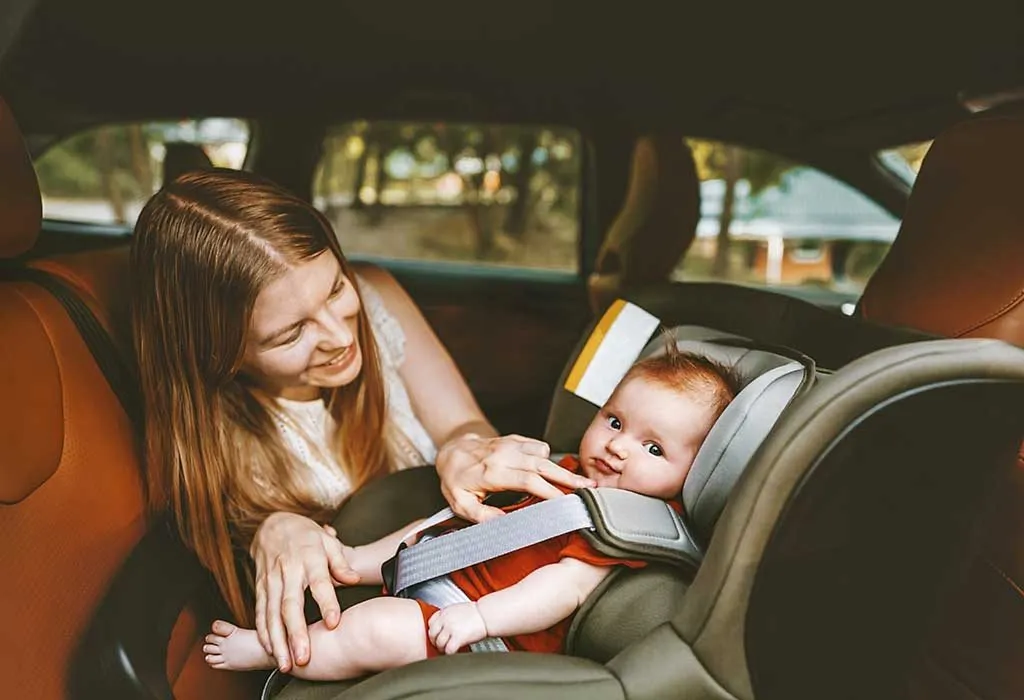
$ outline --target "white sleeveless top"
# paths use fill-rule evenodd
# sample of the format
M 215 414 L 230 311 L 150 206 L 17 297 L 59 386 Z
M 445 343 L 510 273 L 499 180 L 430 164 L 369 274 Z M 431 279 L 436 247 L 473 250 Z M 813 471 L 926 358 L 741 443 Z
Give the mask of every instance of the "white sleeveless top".
M 378 291 L 363 278 L 357 275 L 361 302 L 368 316 L 377 345 L 385 388 L 388 423 L 401 435 L 401 439 L 388 441 L 393 470 L 434 463 L 437 453 L 437 448 L 413 409 L 407 390 L 398 372 L 405 359 L 405 334 L 397 319 L 388 311 Z M 351 490 L 351 484 L 343 469 L 329 448 L 329 436 L 334 434 L 337 427 L 323 400 L 299 401 L 277 397 L 275 401 L 283 415 L 278 417 L 277 424 L 286 445 L 296 457 L 297 467 L 309 470 L 309 481 L 319 493 L 322 505 L 329 508 L 337 507 Z

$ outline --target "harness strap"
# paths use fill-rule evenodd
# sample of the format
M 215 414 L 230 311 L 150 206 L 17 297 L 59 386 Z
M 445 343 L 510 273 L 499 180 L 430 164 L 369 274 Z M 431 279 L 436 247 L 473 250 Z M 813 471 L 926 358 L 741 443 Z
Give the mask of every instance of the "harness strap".
M 468 596 L 447 576 L 441 576 L 421 583 L 405 591 L 401 597 L 421 600 L 442 609 L 455 604 L 471 602 Z M 470 645 L 470 649 L 474 652 L 506 652 L 510 650 L 501 638 L 489 637 Z
M 400 596 L 407 589 L 434 578 L 490 560 L 560 535 L 593 526 L 592 520 L 584 504 L 578 497 L 572 495 L 545 501 L 508 513 L 503 516 L 457 530 L 419 543 L 411 547 L 400 548 L 396 556 L 385 565 L 384 578 L 390 594 Z M 434 522 L 441 513 L 426 522 Z M 389 574 L 393 568 L 393 579 Z
M 386 588 L 392 595 L 405 596 L 405 591 L 425 582 L 570 532 L 580 531 L 597 550 L 609 556 L 658 560 L 696 569 L 704 554 L 678 513 L 666 501 L 623 490 L 608 488 L 596 488 L 537 503 L 508 513 L 501 517 L 453 531 L 408 547 L 403 545 L 381 569 Z M 445 509 L 419 526 L 413 532 L 428 528 L 449 518 L 450 512 Z

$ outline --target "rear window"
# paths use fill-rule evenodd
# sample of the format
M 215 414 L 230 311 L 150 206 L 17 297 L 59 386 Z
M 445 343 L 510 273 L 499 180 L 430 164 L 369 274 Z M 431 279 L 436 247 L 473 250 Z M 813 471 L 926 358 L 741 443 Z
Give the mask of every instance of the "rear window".
M 397 260 L 432 260 L 467 265 L 577 272 L 579 258 L 581 145 L 580 133 L 565 127 L 422 122 L 379 122 L 357 121 L 333 126 L 324 140 L 321 160 L 314 177 L 314 204 L 329 217 L 347 254 Z
M 238 169 L 242 167 L 248 148 L 250 131 L 247 122 L 237 119 L 206 118 L 175 121 L 161 121 L 107 125 L 80 132 L 60 141 L 45 151 L 34 163 L 41 190 L 44 218 L 68 221 L 133 226 L 145 201 L 162 186 L 166 159 L 169 149 L 186 159 L 195 157 L 188 149 L 200 149 L 214 166 Z

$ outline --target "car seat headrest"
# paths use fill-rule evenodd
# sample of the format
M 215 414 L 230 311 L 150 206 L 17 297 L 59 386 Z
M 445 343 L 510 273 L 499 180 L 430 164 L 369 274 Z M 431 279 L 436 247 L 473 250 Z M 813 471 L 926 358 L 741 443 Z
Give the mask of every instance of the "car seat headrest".
M 1024 285 L 1018 264 L 1024 253 L 1024 238 L 1021 221 L 1024 216 L 1024 199 L 1020 197 L 1018 169 L 1024 158 L 1024 116 L 986 116 L 960 123 L 939 136 L 930 148 L 911 192 L 900 232 L 884 260 L 867 285 L 859 305 L 860 314 L 869 320 L 894 326 L 905 326 L 948 337 L 994 337 L 1024 346 Z
M 179 176 L 189 171 L 209 169 L 214 167 L 212 162 L 203 148 L 198 144 L 187 142 L 167 142 L 165 146 L 165 152 L 163 164 L 163 176 L 162 181 L 165 185 L 171 182 Z
M 637 139 L 634 149 L 628 189 L 622 209 L 609 227 L 595 263 L 595 269 L 587 282 L 594 312 L 600 312 L 619 295 L 623 287 L 662 282 L 666 280 L 694 239 L 700 214 L 699 180 L 692 152 L 680 132 L 670 130 L 647 135 Z
M 737 394 L 713 426 L 697 454 L 684 484 L 682 494 L 684 509 L 696 535 L 706 544 L 734 485 L 755 452 L 805 382 L 806 375 L 814 370 L 788 357 L 766 350 L 724 345 L 720 341 L 743 340 L 737 336 L 695 326 L 682 326 L 671 330 L 679 350 L 703 356 L 719 364 L 731 372 L 737 384 Z M 655 337 L 641 354 L 640 359 L 660 355 L 666 351 L 664 338 Z
M 42 217 L 41 197 L 34 169 L 22 135 L 6 102 L 0 97 L 0 259 L 16 257 L 31 249 L 39 233 Z

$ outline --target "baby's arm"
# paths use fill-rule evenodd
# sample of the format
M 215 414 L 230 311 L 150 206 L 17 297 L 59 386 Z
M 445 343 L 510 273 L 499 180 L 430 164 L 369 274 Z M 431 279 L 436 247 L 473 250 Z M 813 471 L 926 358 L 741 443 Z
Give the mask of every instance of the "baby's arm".
M 423 521 L 419 520 L 408 524 L 399 530 L 376 541 L 362 546 L 352 547 L 343 544 L 343 553 L 348 564 L 360 577 L 359 584 L 382 584 L 381 565 L 395 554 L 406 533 Z M 416 538 L 412 537 L 407 543 L 412 544 Z
M 428 636 L 436 648 L 447 654 L 455 653 L 458 649 L 487 637 L 505 637 L 532 633 L 550 628 L 573 613 L 612 569 L 608 566 L 597 566 L 570 558 L 563 558 L 559 562 L 539 568 L 514 585 L 484 596 L 474 603 L 452 605 L 438 612 L 428 621 Z
M 587 597 L 610 572 L 612 567 L 592 565 L 573 558 L 563 558 L 559 562 L 542 567 L 534 571 L 515 585 L 482 597 L 475 603 L 485 624 L 488 636 L 497 637 L 527 634 L 547 629 L 573 614 Z

